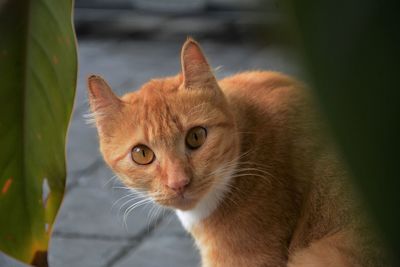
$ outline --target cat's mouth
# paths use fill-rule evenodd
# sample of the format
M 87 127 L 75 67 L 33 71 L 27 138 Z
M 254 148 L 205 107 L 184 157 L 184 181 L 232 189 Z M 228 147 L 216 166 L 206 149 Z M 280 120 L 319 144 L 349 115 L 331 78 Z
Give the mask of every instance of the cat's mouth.
M 180 192 L 176 191 L 169 190 L 165 190 L 162 194 L 158 194 L 160 198 L 155 197 L 153 200 L 160 205 L 169 208 L 185 211 L 190 210 L 195 208 L 199 201 L 206 195 L 210 188 L 206 186 L 201 184 L 200 186 L 193 183 L 186 188 Z
M 191 194 L 183 193 L 185 194 L 178 194 L 174 195 L 169 198 L 160 200 L 156 200 L 160 205 L 165 206 L 171 208 L 182 210 L 189 210 L 193 208 L 194 208 L 197 203 L 197 198 L 195 197 Z

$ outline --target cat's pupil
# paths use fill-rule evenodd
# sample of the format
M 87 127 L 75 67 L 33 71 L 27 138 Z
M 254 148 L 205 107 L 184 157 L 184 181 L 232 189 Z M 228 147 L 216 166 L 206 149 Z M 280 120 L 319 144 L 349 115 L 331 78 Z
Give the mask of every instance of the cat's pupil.
M 155 157 L 154 153 L 151 149 L 144 145 L 138 145 L 132 149 L 131 156 L 132 160 L 137 163 L 143 165 L 149 164 L 153 161 Z
M 200 147 L 204 142 L 206 137 L 206 129 L 200 126 L 198 126 L 191 129 L 190 130 L 186 137 L 186 145 L 191 149 L 196 149 Z

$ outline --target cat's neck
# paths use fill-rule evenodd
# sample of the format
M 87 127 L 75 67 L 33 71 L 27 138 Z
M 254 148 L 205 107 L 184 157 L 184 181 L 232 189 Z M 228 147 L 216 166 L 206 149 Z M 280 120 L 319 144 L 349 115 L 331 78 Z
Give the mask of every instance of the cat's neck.
M 235 257 L 236 261 L 231 263 L 227 262 L 227 266 L 256 266 L 257 259 L 252 259 L 246 251 L 249 247 L 255 255 L 261 255 L 270 262 L 272 266 L 282 266 L 287 260 L 287 250 L 299 216 L 300 206 L 301 201 L 296 193 L 290 191 L 283 185 L 270 189 L 266 189 L 266 182 L 259 179 L 260 177 L 254 176 L 243 179 L 234 174 L 229 185 L 229 190 L 224 193 L 222 199 L 217 202 L 217 206 L 212 210 L 208 210 L 209 214 L 203 218 L 197 217 L 198 221 L 191 221 L 191 225 L 185 225 L 185 218 L 178 213 L 179 218 L 196 240 L 204 259 L 212 258 L 212 255 L 218 255 L 222 261 L 229 261 L 234 253 L 243 255 L 243 257 Z M 266 246 L 270 247 L 268 251 L 264 251 Z M 242 259 L 242 262 L 237 262 L 238 258 Z M 236 251 L 238 247 L 241 251 Z M 254 261 L 254 264 L 248 264 Z
M 176 213 L 182 224 L 187 231 L 190 231 L 194 226 L 199 224 L 203 220 L 209 217 L 219 206 L 229 192 L 230 184 L 232 181 L 232 175 L 235 169 L 233 167 L 232 170 L 221 177 L 218 186 L 214 186 L 199 202 L 193 209 L 185 211 L 177 210 Z

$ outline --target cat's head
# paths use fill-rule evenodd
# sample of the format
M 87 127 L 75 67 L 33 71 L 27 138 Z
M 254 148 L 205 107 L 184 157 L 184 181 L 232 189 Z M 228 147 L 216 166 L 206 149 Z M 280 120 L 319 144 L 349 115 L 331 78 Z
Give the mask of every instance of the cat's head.
M 238 139 L 235 121 L 227 101 L 216 80 L 208 63 L 199 46 L 194 40 L 188 39 L 183 46 L 181 54 L 182 73 L 174 77 L 152 80 L 142 86 L 138 91 L 127 94 L 120 98 L 116 96 L 102 78 L 94 75 L 89 77 L 88 83 L 90 106 L 94 114 L 100 140 L 100 149 L 106 162 L 118 175 L 126 186 L 136 189 L 149 195 L 159 204 L 183 210 L 190 210 L 202 199 L 212 192 L 226 187 L 227 178 L 234 168 L 238 152 Z

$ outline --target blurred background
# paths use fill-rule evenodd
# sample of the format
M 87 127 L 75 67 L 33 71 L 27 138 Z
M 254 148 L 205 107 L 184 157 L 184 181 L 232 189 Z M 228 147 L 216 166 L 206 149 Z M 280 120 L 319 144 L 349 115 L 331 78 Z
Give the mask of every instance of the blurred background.
M 130 200 L 129 191 L 122 186 L 105 165 L 99 153 L 96 129 L 86 123 L 85 115 L 88 111 L 86 88 L 86 77 L 92 73 L 100 74 L 107 80 L 118 95 L 137 89 L 151 78 L 174 75 L 180 71 L 180 48 L 188 36 L 195 38 L 200 44 L 219 78 L 245 70 L 260 69 L 278 70 L 296 76 L 300 75 L 296 56 L 284 34 L 284 20 L 278 2 L 274 1 L 206 0 L 76 0 L 74 17 L 79 49 L 79 77 L 73 115 L 68 134 L 67 157 L 68 167 L 67 188 L 64 200 L 57 219 L 49 251 L 49 263 L 51 267 L 162 267 L 199 266 L 199 255 L 192 239 L 183 229 L 173 212 L 165 210 L 156 212 L 155 208 L 149 205 L 137 208 L 127 214 L 127 209 L 136 202 Z M 22 265 L 0 256 L 0 266 L 20 266 Z
M 185 39 L 187 35 L 194 35 L 198 38 L 207 38 L 222 41 L 230 40 L 236 42 L 252 39 L 258 40 L 260 36 L 260 29 L 265 31 L 267 27 L 276 31 L 276 26 L 281 22 L 278 1 L 272 0 L 263 1 L 257 0 L 193 0 L 189 1 L 181 0 L 171 0 L 167 1 L 157 0 L 76 0 L 75 23 L 78 35 L 82 37 L 105 37 L 160 40 Z

